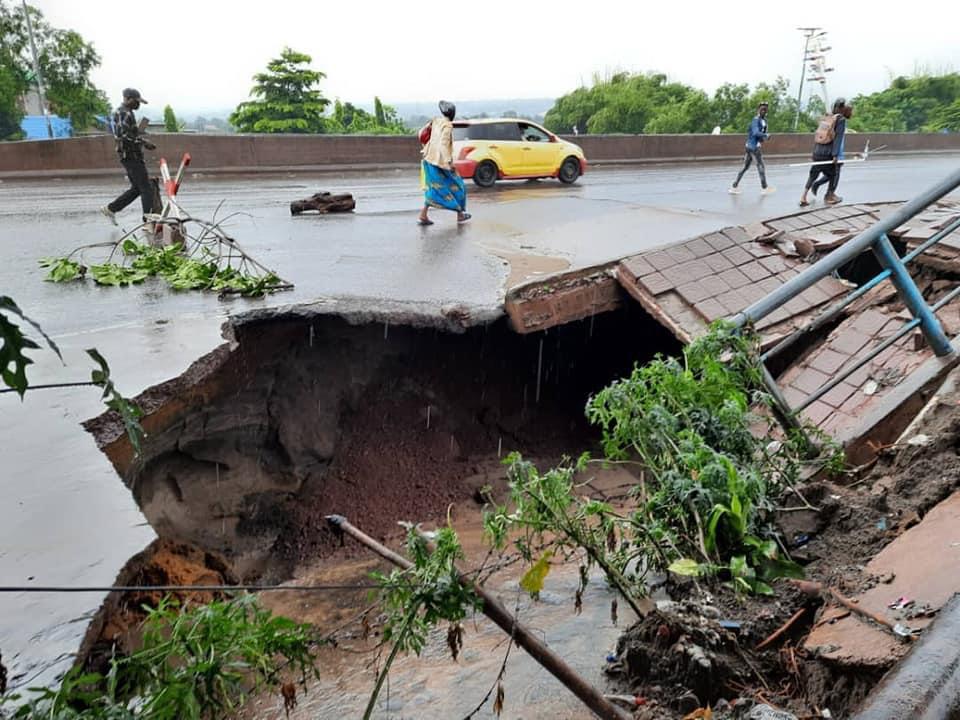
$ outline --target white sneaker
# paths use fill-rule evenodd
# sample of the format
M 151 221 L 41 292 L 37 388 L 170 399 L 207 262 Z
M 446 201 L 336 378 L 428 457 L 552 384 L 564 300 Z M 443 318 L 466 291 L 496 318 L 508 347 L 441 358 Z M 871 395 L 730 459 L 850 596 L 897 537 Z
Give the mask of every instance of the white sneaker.
M 767 186 L 769 187 L 761 189 L 761 194 L 763 195 L 767 195 L 772 194 L 776 192 L 776 188 L 772 186 Z
M 115 217 L 115 213 L 110 210 L 107 206 L 100 207 L 100 212 L 109 219 L 114 226 L 118 224 Z
M 741 194 L 741 191 L 742 192 L 740 188 L 735 186 L 731 186 L 728 191 L 731 194 Z

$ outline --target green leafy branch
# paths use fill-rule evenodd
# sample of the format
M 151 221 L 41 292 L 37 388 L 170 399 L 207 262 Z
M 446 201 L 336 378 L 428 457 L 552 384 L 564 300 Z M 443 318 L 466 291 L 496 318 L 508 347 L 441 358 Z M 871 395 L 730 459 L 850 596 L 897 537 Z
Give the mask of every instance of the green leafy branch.
M 207 720 L 234 715 L 252 695 L 265 688 L 282 689 L 285 701 L 297 691 L 291 683 L 283 683 L 287 671 L 297 674 L 303 687 L 309 677 L 319 677 L 314 650 L 319 641 L 310 627 L 275 615 L 260 607 L 255 595 L 243 595 L 227 601 L 214 601 L 206 605 L 181 609 L 173 599 L 163 599 L 156 608 L 146 608 L 141 648 L 127 656 L 114 656 L 106 675 L 74 669 L 67 673 L 57 688 L 31 688 L 29 699 L 14 693 L 0 700 L 0 705 L 22 703 L 11 716 L 19 720 L 55 718 L 59 720 Z
M 185 254 L 182 242 L 159 247 L 139 243 L 128 237 L 119 243 L 123 259 L 122 263 L 108 262 L 86 266 L 70 257 L 41 259 L 40 266 L 50 269 L 45 279 L 51 282 L 69 282 L 83 278 L 88 274 L 99 285 L 120 287 L 141 283 L 148 278 L 159 276 L 174 290 L 201 290 L 240 295 L 246 297 L 259 297 L 288 285 L 273 272 L 253 273 L 230 265 L 230 256 L 224 266 L 222 256 L 215 254 L 209 247 L 201 246 L 193 257 Z

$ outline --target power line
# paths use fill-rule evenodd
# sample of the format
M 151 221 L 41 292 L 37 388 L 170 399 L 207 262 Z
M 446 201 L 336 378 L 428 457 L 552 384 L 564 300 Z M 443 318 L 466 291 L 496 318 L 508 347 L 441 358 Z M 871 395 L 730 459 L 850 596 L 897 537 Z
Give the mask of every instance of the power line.
M 137 586 L 0 586 L 0 593 L 28 592 L 37 593 L 76 593 L 99 592 L 207 592 L 247 591 L 251 592 L 274 591 L 301 591 L 305 592 L 347 590 L 376 590 L 381 588 L 377 585 L 349 585 L 159 585 Z

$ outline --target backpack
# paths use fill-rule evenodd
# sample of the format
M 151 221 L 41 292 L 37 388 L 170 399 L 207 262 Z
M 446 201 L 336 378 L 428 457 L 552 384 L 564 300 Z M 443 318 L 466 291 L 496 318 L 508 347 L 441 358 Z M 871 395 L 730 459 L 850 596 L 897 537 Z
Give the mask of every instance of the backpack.
M 821 119 L 814 135 L 814 140 L 816 144 L 825 145 L 833 143 L 836 135 L 836 123 L 839 115 L 835 114 L 824 115 Z
M 431 137 L 432 131 L 432 121 L 420 130 L 418 135 L 421 146 L 425 146 L 429 141 Z

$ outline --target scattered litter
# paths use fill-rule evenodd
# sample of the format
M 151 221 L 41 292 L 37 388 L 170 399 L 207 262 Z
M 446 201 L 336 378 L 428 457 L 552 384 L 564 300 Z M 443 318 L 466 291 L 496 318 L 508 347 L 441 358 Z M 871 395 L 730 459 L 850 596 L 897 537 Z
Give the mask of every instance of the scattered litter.
M 606 662 L 611 663 L 615 662 L 619 659 L 618 658 L 616 654 L 611 652 L 606 657 Z
M 875 394 L 879 388 L 879 384 L 874 380 L 870 380 L 865 383 L 863 389 L 863 393 L 868 396 L 871 396 Z
M 881 517 L 876 523 L 876 528 L 882 531 L 886 531 L 888 529 L 889 525 L 886 517 Z
M 769 705 L 763 704 L 754 707 L 747 717 L 747 720 L 797 720 L 797 717 L 791 713 L 775 709 Z
M 795 536 L 794 543 L 794 548 L 799 548 L 804 546 L 808 544 L 810 540 L 810 536 L 807 534 L 800 534 Z
M 719 620 L 719 625 L 724 629 L 739 632 L 742 626 L 740 622 L 731 620 L 724 620 Z
M 630 707 L 639 707 L 646 704 L 646 698 L 636 695 L 637 696 L 610 694 L 604 694 L 603 697 L 608 700 L 622 703 Z
M 833 494 L 831 494 L 830 497 L 832 500 L 839 501 L 842 499 L 842 496 Z
M 828 709 L 823 709 L 821 712 L 821 716 L 822 718 L 831 719 L 833 718 L 831 711 Z
M 909 639 L 919 633 L 919 630 L 915 630 L 901 623 L 897 623 L 893 629 L 894 634 L 899 637 L 905 639 Z
M 901 596 L 894 601 L 888 605 L 888 608 L 896 610 L 900 610 L 909 607 L 914 604 L 914 600 L 909 599 L 905 596 Z
M 932 440 L 928 435 L 924 434 L 918 434 L 908 440 L 907 444 L 911 446 L 920 447 L 929 445 L 932 441 Z

